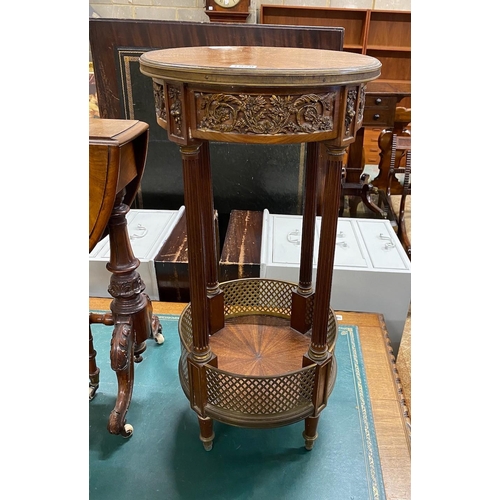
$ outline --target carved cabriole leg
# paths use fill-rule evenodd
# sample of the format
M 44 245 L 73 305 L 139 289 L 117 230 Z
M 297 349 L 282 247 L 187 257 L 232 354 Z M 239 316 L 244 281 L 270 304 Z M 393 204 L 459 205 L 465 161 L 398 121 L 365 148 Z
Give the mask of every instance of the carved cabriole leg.
M 214 216 L 213 192 L 210 159 L 210 154 L 209 143 L 206 141 L 202 143 L 200 154 L 200 193 L 202 206 L 207 208 L 202 212 L 204 233 L 203 237 L 204 241 L 206 269 L 207 274 L 206 278 L 206 282 L 209 312 L 209 333 L 213 334 L 220 330 L 224 327 L 224 300 L 222 291 L 220 290 L 218 278 L 218 268 Z
M 125 437 L 129 437 L 132 433 L 133 429 L 131 425 L 126 423 L 126 414 L 128 410 L 132 396 L 134 377 L 133 346 L 133 329 L 130 323 L 130 318 L 126 318 L 125 322 L 120 318 L 116 318 L 111 341 L 111 367 L 117 373 L 118 389 L 117 400 L 108 420 L 108 431 L 113 434 L 120 434 Z
M 314 293 L 312 287 L 313 257 L 316 219 L 317 195 L 319 148 L 319 143 L 313 142 L 307 145 L 306 175 L 305 184 L 305 196 L 303 214 L 299 279 L 299 283 L 297 288 L 292 295 L 291 327 L 300 332 L 305 333 L 311 328 L 314 299 Z
M 186 221 L 188 240 L 188 269 L 192 315 L 193 347 L 187 358 L 188 370 L 190 406 L 199 416 L 200 435 L 206 448 L 209 436 L 208 428 L 210 421 L 205 413 L 205 408 L 207 400 L 207 383 L 204 365 L 208 363 L 217 367 L 217 359 L 211 351 L 209 343 L 210 319 L 206 286 L 200 286 L 200 283 L 207 284 L 207 262 L 204 251 L 204 239 L 208 231 L 213 234 L 211 229 L 206 228 L 207 212 L 213 222 L 213 208 L 201 194 L 203 190 L 201 186 L 204 177 L 200 173 L 200 165 L 206 158 L 207 151 L 201 142 L 186 146 L 180 146 L 183 168 Z
M 134 361 L 140 362 L 146 346 L 146 339 L 153 336 L 160 344 L 161 328 L 158 317 L 152 315 L 152 307 L 149 298 L 144 292 L 145 286 L 139 274 L 136 270 L 140 264 L 139 260 L 133 254 L 128 233 L 126 215 L 129 210 L 128 206 L 120 202 L 123 198 L 123 191 L 117 197 L 114 209 L 108 223 L 110 247 L 110 260 L 107 265 L 107 269 L 112 273 L 108 290 L 113 299 L 110 308 L 114 327 L 110 350 L 111 368 L 117 373 L 118 391 L 116 403 L 108 422 L 108 429 L 110 433 L 129 437 L 133 430 L 125 419 L 132 395 L 134 376 Z

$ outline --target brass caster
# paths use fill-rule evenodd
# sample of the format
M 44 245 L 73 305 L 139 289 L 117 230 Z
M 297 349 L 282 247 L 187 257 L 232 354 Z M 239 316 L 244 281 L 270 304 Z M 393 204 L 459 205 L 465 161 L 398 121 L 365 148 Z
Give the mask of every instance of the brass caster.
M 130 424 L 125 424 L 122 431 L 121 430 L 121 434 L 124 438 L 128 438 L 132 436 L 133 432 L 133 426 Z
M 318 436 L 317 432 L 314 436 L 311 437 L 306 435 L 304 431 L 303 433 L 303 437 L 305 440 L 305 447 L 307 451 L 311 451 L 314 445 L 315 440 L 316 440 Z
M 209 438 L 205 438 L 200 435 L 200 440 L 202 441 L 205 451 L 211 451 L 213 446 L 213 440 L 215 436 L 215 435 L 213 432 L 212 434 Z

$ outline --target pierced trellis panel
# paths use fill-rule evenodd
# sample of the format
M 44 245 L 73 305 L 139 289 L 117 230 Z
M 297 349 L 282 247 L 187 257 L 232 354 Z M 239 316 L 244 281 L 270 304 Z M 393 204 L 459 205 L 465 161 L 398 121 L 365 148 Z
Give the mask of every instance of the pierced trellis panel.
M 245 377 L 228 374 L 208 365 L 206 367 L 208 398 L 208 403 L 219 408 L 241 413 L 259 415 L 267 415 L 285 412 L 311 403 L 316 369 L 316 365 L 312 365 L 295 372 L 277 377 Z

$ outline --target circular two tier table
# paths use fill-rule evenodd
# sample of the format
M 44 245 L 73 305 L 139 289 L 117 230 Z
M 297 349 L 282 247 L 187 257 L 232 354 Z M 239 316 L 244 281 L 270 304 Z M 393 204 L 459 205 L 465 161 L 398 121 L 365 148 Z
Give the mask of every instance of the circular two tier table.
M 178 144 L 182 158 L 188 246 L 190 302 L 179 319 L 180 350 L 179 371 L 181 385 L 199 421 L 200 437 L 206 450 L 210 450 L 214 439 L 213 419 L 230 425 L 259 428 L 277 427 L 305 420 L 305 448 L 311 450 L 317 437 L 318 419 L 333 389 L 337 371 L 334 352 L 337 332 L 335 315 L 330 306 L 334 256 L 342 178 L 342 157 L 362 123 L 366 84 L 380 75 L 381 64 L 377 59 L 359 54 L 315 49 L 240 46 L 214 47 L 207 46 L 157 50 L 144 53 L 140 59 L 141 72 L 152 78 L 157 121 L 168 133 L 169 139 Z M 214 220 L 214 208 L 209 141 L 261 144 L 307 143 L 307 150 L 299 283 L 254 278 L 219 283 Z M 317 201 L 320 188 L 324 198 L 316 284 L 312 286 L 314 237 Z M 323 186 L 318 185 L 318 163 L 320 142 L 327 152 L 327 170 Z

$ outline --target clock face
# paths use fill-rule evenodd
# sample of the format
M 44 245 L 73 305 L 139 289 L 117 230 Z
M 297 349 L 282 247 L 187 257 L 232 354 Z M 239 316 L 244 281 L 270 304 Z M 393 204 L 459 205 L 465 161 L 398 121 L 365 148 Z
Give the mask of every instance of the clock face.
M 241 0 L 214 0 L 214 2 L 218 5 L 223 8 L 231 8 L 239 4 Z

